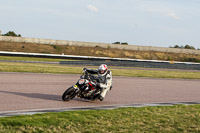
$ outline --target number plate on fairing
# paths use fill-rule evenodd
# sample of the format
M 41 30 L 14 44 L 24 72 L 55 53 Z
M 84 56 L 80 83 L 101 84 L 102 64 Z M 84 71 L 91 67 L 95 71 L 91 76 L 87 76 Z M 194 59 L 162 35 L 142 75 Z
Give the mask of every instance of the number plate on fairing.
M 74 85 L 74 87 L 75 91 L 79 91 L 79 87 L 76 85 Z

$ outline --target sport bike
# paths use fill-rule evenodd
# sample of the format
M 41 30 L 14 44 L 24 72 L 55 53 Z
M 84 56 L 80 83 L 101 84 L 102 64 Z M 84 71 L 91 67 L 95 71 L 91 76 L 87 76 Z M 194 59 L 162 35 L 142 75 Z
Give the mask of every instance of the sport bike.
M 89 100 L 94 100 L 99 98 L 101 91 L 102 90 L 98 87 L 97 83 L 97 79 L 96 76 L 89 74 L 87 73 L 89 72 L 84 71 L 84 72 L 80 77 L 80 78 L 75 85 L 74 85 L 70 87 L 63 93 L 62 98 L 63 101 L 67 101 L 71 100 L 76 97 L 77 97 Z

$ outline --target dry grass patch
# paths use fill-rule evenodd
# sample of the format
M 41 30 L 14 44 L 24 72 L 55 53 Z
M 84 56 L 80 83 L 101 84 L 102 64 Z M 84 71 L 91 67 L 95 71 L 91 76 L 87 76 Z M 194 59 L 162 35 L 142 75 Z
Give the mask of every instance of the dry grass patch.
M 149 51 L 129 50 L 112 48 L 90 47 L 73 46 L 65 45 L 55 45 L 39 44 L 25 43 L 5 42 L 0 41 L 0 51 L 22 52 L 39 53 L 59 54 L 72 55 L 94 56 L 101 57 L 123 58 L 145 59 L 152 60 L 152 59 L 165 60 L 185 61 L 192 62 L 200 62 L 200 55 L 190 54 L 173 53 L 161 52 Z

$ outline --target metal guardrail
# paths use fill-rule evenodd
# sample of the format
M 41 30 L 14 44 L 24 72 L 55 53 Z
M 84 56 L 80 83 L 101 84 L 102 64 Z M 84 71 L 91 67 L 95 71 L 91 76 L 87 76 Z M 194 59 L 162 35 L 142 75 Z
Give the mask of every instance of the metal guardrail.
M 85 61 L 60 61 L 60 64 L 65 65 L 88 65 L 97 66 L 101 64 L 106 64 L 110 66 L 118 66 L 137 67 L 158 68 L 177 69 L 199 70 L 200 70 L 200 63 L 196 63 L 180 62 L 161 61 L 155 60 L 147 60 L 131 59 L 117 58 L 101 57 L 83 56 L 66 55 L 50 54 L 29 53 L 17 52 L 10 52 L 0 51 L 0 55 L 13 56 L 35 57 L 36 57 L 55 58 L 66 59 L 87 60 Z

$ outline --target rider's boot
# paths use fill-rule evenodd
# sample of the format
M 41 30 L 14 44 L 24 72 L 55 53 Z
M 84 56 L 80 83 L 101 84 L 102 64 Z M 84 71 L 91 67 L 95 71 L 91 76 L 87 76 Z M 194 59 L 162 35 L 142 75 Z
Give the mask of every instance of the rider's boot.
M 98 99 L 101 101 L 105 100 L 103 99 L 105 98 L 101 96 L 100 95 Z
M 110 88 L 110 92 L 112 88 L 112 87 L 111 85 Z

